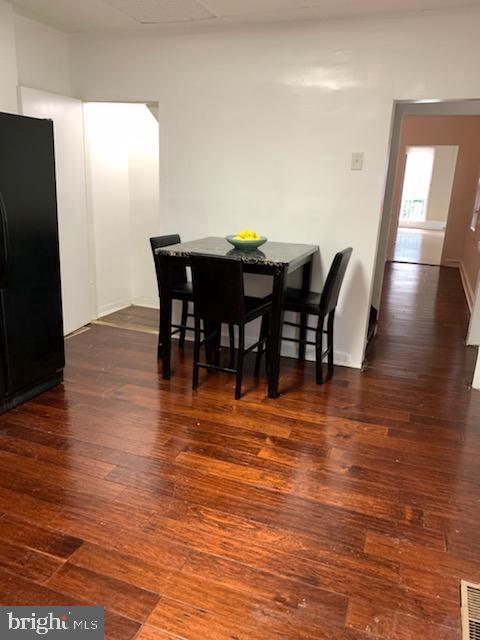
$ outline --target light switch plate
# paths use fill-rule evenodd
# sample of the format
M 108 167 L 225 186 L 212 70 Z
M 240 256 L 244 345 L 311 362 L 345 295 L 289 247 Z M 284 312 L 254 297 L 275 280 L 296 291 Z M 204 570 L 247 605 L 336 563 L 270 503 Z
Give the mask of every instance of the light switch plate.
M 363 169 L 363 160 L 364 156 L 363 152 L 353 152 L 352 154 L 351 165 L 351 170 L 356 170 L 358 171 Z

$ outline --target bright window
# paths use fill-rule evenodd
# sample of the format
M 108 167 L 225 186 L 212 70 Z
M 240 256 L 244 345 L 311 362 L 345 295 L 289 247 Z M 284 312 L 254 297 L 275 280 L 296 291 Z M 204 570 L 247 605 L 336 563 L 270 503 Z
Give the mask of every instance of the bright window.
M 401 202 L 400 215 L 400 220 L 424 221 L 426 216 L 427 206 L 432 176 L 435 151 L 433 147 L 408 147 L 407 154 L 405 172 Z

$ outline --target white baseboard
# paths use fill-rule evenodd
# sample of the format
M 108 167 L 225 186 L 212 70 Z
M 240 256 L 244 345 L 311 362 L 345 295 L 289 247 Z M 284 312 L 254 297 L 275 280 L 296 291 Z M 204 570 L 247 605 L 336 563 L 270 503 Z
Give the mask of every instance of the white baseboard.
M 109 314 L 131 306 L 132 302 L 123 300 L 124 301 L 118 301 L 104 305 L 98 308 L 97 313 L 97 318 L 99 318 Z
M 158 298 L 142 297 L 136 297 L 138 298 L 133 298 L 131 304 L 135 306 L 139 306 L 156 309 L 159 309 L 159 302 Z
M 459 260 L 447 259 L 442 262 L 442 266 L 458 268 L 460 273 L 462 284 L 466 299 L 470 312 L 472 313 L 475 296 L 474 292 L 469 282 L 463 263 Z
M 128 307 L 134 305 L 152 308 L 159 308 L 158 300 L 154 300 L 147 298 L 138 298 L 130 302 L 121 302 L 105 305 L 98 311 L 98 318 Z M 355 368 L 361 368 L 352 365 L 350 353 L 334 350 L 334 361 L 337 365 Z M 282 344 L 281 354 L 285 357 L 298 358 L 298 345 L 285 341 Z M 245 345 L 247 348 L 253 344 L 258 340 L 258 334 L 246 334 L 245 338 Z M 315 348 L 307 344 L 306 353 L 306 359 L 309 361 L 315 361 Z M 222 345 L 228 347 L 229 343 L 228 329 L 225 327 L 222 333 Z M 193 332 L 187 332 L 186 336 L 186 340 L 193 341 Z M 173 315 L 174 320 L 180 320 Z
M 471 285 L 468 278 L 463 262 L 459 262 L 459 269 L 461 277 L 462 283 L 470 313 L 472 313 L 475 298 L 475 294 Z
M 477 356 L 477 360 L 476 367 L 472 384 L 472 388 L 480 390 L 480 349 L 479 352 Z
M 445 266 L 449 267 L 460 268 L 460 262 L 457 260 L 450 259 L 446 259 L 442 261 L 442 265 L 440 266 Z
M 298 344 L 285 341 L 282 342 L 281 355 L 285 357 L 296 358 L 298 357 Z M 340 351 L 334 350 L 334 361 L 337 365 L 355 368 L 352 364 L 350 354 Z M 306 360 L 315 362 L 315 349 L 313 346 L 307 345 L 306 352 Z M 247 348 L 254 344 L 258 339 L 258 335 L 252 335 L 246 334 L 245 339 L 245 345 Z M 222 332 L 222 338 L 221 340 L 222 346 L 228 347 L 229 343 L 229 338 L 228 333 L 226 330 Z M 193 339 L 191 336 L 189 339 Z
M 296 359 L 298 356 L 298 345 L 290 342 L 283 342 L 281 352 L 282 356 Z M 336 350 L 334 350 L 334 360 L 335 364 L 354 368 L 351 362 L 350 354 Z M 306 360 L 311 361 L 315 361 L 315 349 L 312 345 L 307 345 L 306 352 Z
M 446 228 L 446 222 L 440 221 L 433 221 L 415 222 L 400 221 L 399 228 L 404 228 L 425 230 L 444 231 Z

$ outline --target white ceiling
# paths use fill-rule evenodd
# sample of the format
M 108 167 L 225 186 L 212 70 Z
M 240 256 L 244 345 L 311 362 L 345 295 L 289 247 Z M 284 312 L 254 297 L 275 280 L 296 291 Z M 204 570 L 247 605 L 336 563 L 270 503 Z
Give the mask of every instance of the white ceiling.
M 378 14 L 399 13 L 471 6 L 480 6 L 480 0 L 10 0 L 17 12 L 68 32 L 85 32 L 121 29 L 149 29 L 152 25 L 165 27 L 180 26 L 198 26 L 213 25 L 288 22 Z

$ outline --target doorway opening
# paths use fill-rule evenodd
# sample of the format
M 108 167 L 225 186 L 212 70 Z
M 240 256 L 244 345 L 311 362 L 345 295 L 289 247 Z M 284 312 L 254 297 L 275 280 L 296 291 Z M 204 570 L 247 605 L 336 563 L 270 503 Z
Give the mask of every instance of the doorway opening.
M 389 259 L 396 262 L 403 262 L 434 265 L 442 265 L 442 257 L 458 154 L 458 145 L 448 145 L 422 146 L 412 145 L 398 151 L 404 154 L 403 173 L 403 185 L 398 189 L 402 194 L 398 204 L 397 226 L 393 246 L 389 251 Z M 398 182 L 402 180 L 402 164 L 399 163 Z
M 87 157 L 87 180 L 94 244 L 97 308 L 97 318 L 134 305 L 158 307 L 155 277 L 148 237 L 159 234 L 160 222 L 159 183 L 159 137 L 158 104 L 144 103 L 121 103 L 89 102 L 84 104 L 85 141 Z
M 480 173 L 480 100 L 404 102 L 395 104 L 387 179 L 374 280 L 369 341 L 377 352 L 382 344 L 390 367 L 402 368 L 402 376 L 407 367 L 400 364 L 401 352 L 409 354 L 409 363 L 415 362 L 416 370 L 408 372 L 414 376 L 435 375 L 428 367 L 436 362 L 452 375 L 452 384 L 463 378 L 472 381 L 477 348 L 468 351 L 464 344 L 477 346 L 480 342 L 480 297 L 477 293 L 480 268 L 480 226 L 475 204 Z M 395 314 L 382 325 L 382 313 L 386 319 L 394 302 L 397 306 Z M 439 359 L 439 346 L 436 336 L 441 334 L 444 353 Z M 398 343 L 399 350 L 395 361 L 393 343 Z M 379 323 L 380 341 L 373 339 Z M 452 355 L 448 362 L 448 348 Z
M 158 234 L 160 225 L 159 182 L 159 115 L 158 102 L 126 103 L 87 102 L 22 86 L 19 90 L 20 111 L 25 116 L 51 119 L 54 124 L 54 133 L 64 334 L 69 335 L 101 316 L 132 304 L 159 306 L 148 236 Z

